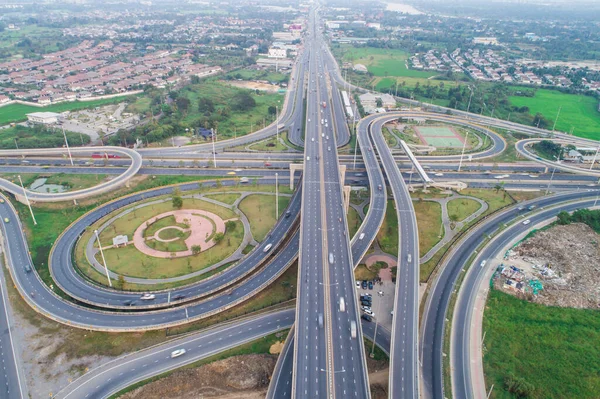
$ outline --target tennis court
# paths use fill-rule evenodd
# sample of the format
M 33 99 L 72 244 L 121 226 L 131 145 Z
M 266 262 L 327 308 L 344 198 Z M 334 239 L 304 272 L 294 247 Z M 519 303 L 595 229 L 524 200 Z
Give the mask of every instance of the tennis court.
M 436 147 L 457 147 L 459 148 L 463 146 L 463 138 L 452 128 L 444 126 L 420 126 L 414 128 L 422 143 L 428 145 Z

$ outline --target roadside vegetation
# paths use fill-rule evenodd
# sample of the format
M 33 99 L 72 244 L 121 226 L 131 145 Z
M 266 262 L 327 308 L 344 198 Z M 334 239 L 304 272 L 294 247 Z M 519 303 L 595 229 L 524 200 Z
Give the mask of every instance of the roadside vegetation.
M 64 137 L 62 130 L 58 129 L 48 128 L 42 125 L 35 125 L 32 127 L 17 125 L 4 129 L 0 129 L 0 149 L 7 149 L 44 148 L 59 148 L 65 145 Z M 68 131 L 64 131 L 70 146 L 74 147 L 86 145 L 90 143 L 90 136 Z M 1 113 L 3 108 L 0 108 Z
M 256 241 L 262 242 L 277 220 L 275 213 L 276 209 L 275 202 L 275 196 L 271 195 L 256 194 L 252 194 L 243 199 L 239 204 L 239 208 L 247 217 L 249 221 L 252 234 Z M 290 201 L 290 197 L 284 196 L 279 196 L 279 216 L 282 215 Z

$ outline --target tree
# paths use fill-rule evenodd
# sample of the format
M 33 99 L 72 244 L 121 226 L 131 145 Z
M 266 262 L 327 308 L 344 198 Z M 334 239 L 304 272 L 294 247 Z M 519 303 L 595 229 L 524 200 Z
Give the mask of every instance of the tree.
M 190 101 L 188 98 L 184 97 L 178 97 L 175 102 L 179 111 L 185 114 L 188 110 L 189 109 Z
M 254 99 L 249 92 L 245 91 L 241 91 L 232 98 L 231 105 L 232 110 L 241 111 L 247 111 L 255 107 L 256 103 Z
M 179 196 L 173 196 L 172 199 L 172 203 L 173 207 L 177 209 L 181 209 L 183 205 L 183 199 Z
M 198 111 L 205 114 L 214 112 L 215 111 L 215 107 L 214 103 L 211 99 L 202 97 L 198 99 Z
M 382 102 L 381 98 L 377 97 L 376 100 L 376 105 L 379 109 L 380 108 L 383 106 L 383 102 Z
M 122 290 L 124 289 L 125 281 L 124 277 L 122 275 L 118 275 L 117 282 L 117 288 L 121 289 Z
M 561 211 L 557 216 L 557 220 L 558 224 L 562 225 L 566 225 L 570 223 L 571 222 L 571 218 L 569 213 L 565 211 Z
M 191 248 L 192 253 L 193 255 L 197 255 L 200 254 L 201 250 L 201 246 L 199 245 L 193 245 Z
M 230 220 L 225 223 L 226 231 L 229 231 L 234 230 L 236 226 L 236 222 L 232 220 Z
M 220 233 L 216 233 L 213 237 L 214 242 L 218 244 L 219 243 L 224 239 L 224 234 L 219 232 Z
M 276 115 L 277 111 L 277 108 L 276 107 L 271 105 L 271 106 L 268 107 L 268 111 L 269 115 Z

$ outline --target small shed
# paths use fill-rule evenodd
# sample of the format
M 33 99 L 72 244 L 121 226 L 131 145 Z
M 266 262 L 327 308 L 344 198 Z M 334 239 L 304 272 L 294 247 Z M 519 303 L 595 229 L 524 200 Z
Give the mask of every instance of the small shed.
M 127 245 L 128 241 L 128 236 L 126 235 L 118 235 L 112 239 L 113 245 L 113 247 L 122 247 Z

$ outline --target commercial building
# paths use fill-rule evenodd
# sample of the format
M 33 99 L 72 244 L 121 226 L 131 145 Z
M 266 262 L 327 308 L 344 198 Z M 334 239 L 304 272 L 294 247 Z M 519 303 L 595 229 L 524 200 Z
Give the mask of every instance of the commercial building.
M 33 112 L 35 113 L 30 113 L 26 115 L 28 119 L 28 122 L 38 124 L 44 124 L 46 125 L 58 123 L 61 117 L 61 114 L 53 112 Z

